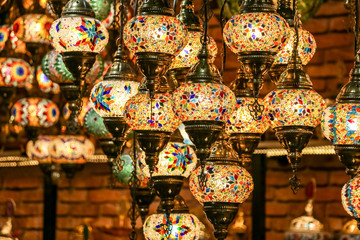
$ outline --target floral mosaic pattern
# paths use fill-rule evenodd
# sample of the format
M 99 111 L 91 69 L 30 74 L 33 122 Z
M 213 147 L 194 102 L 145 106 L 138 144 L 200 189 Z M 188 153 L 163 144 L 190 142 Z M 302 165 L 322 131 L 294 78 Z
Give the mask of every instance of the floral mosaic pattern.
M 40 163 L 51 163 L 50 155 L 49 152 L 49 148 L 50 142 L 56 137 L 52 136 L 41 135 L 35 141 L 31 140 L 27 142 L 26 149 L 26 153 L 29 159 L 38 161 Z
M 197 162 L 197 157 L 194 150 L 190 146 L 180 142 L 169 142 L 163 151 L 159 155 L 159 161 L 154 170 L 153 176 L 183 176 L 187 178 L 192 173 L 196 166 Z M 139 158 L 142 164 L 146 165 L 145 158 L 145 152 L 142 152 Z M 145 172 L 147 177 L 150 177 L 149 171 Z
M 78 120 L 81 125 L 85 124 L 84 123 L 84 119 L 86 114 L 93 106 L 91 101 L 89 101 L 89 98 L 85 97 L 83 98 L 82 99 L 82 107 L 80 112 L 78 116 Z M 63 111 L 63 116 L 65 120 L 69 119 L 71 112 L 68 107 L 69 105 L 67 102 L 64 106 Z
M 57 94 L 60 93 L 60 88 L 58 84 L 53 82 L 50 80 L 48 78 L 43 72 L 41 68 L 39 66 L 36 74 L 36 78 L 38 83 L 39 89 L 43 92 L 48 93 L 52 92 L 51 93 Z
M 52 25 L 50 29 L 51 41 L 53 45 L 57 52 L 79 51 L 88 52 L 93 52 L 97 53 L 102 51 L 105 47 L 108 41 L 108 32 L 103 24 L 98 20 L 92 18 L 84 17 L 69 17 L 65 18 L 60 18 L 55 21 Z
M 173 100 L 175 114 L 180 117 L 182 121 L 197 120 L 204 120 L 227 121 L 231 113 L 235 110 L 236 100 L 234 93 L 225 85 L 217 83 L 189 83 L 187 84 L 183 84 L 174 91 L 172 100 Z
M 92 135 L 99 138 L 109 136 L 110 134 L 107 129 L 103 121 L 103 118 L 92 108 L 90 108 L 86 114 L 84 120 L 84 126 L 87 131 Z
M 201 41 L 203 33 L 199 32 L 189 31 L 188 34 L 188 41 L 186 45 L 181 51 L 180 53 L 176 55 L 176 56 L 172 62 L 170 69 L 181 68 L 190 68 L 195 65 L 198 61 L 198 57 L 197 56 L 200 51 L 202 47 L 202 41 Z M 216 56 L 218 52 L 217 46 L 215 40 L 211 37 L 209 36 L 210 40 L 208 45 L 208 49 L 210 57 L 210 61 L 212 64 L 215 60 Z
M 25 87 L 26 83 L 32 82 L 33 78 L 33 70 L 32 68 L 28 63 L 21 59 L 13 58 L 3 58 L 1 59 L 0 60 L 0 86 L 19 87 Z
M 8 25 L 4 25 L 0 26 L 0 53 L 3 50 L 8 39 L 10 34 L 10 30 Z
M 268 103 L 267 106 L 268 107 L 266 111 L 268 112 L 271 122 L 272 129 L 273 128 L 284 126 L 301 126 L 316 127 L 320 122 L 322 113 L 325 108 L 325 102 L 323 98 L 314 90 L 295 89 L 286 89 L 282 90 L 278 90 L 271 92 L 265 97 L 264 102 Z
M 237 98 L 236 109 L 229 118 L 226 123 L 226 131 L 228 134 L 235 133 L 258 133 L 262 134 L 269 128 L 270 124 L 269 117 L 267 113 L 265 112 L 255 121 L 249 110 L 249 105 L 254 103 L 254 98 L 242 97 L 244 98 Z M 262 99 L 257 99 L 261 105 L 265 105 Z
M 94 106 L 95 111 L 102 117 L 120 117 L 124 116 L 125 105 L 128 100 L 132 97 L 136 95 L 138 91 L 139 83 L 132 81 L 101 81 L 93 87 L 91 93 L 90 98 Z
M 95 149 L 93 143 L 88 139 L 84 136 L 78 135 L 60 135 L 51 141 L 49 148 L 51 159 L 56 163 L 69 163 L 80 164 L 85 163 L 90 156 L 94 154 Z
M 298 53 L 303 65 L 305 65 L 311 60 L 315 53 L 317 47 L 315 39 L 311 33 L 305 29 L 299 28 L 299 40 Z M 292 54 L 293 50 L 294 43 L 296 36 L 295 31 L 292 27 L 290 33 L 290 37 L 288 39 L 283 45 L 282 49 L 275 57 L 274 63 L 277 64 L 287 64 Z
M 330 140 L 333 144 L 340 145 L 348 144 L 355 145 L 360 145 L 360 105 L 355 103 L 351 104 L 351 103 L 346 104 L 338 103 L 334 105 L 329 107 L 325 110 L 321 120 L 321 127 L 325 137 Z
M 59 110 L 56 104 L 50 100 L 42 98 L 22 98 L 16 102 L 13 106 L 11 110 L 12 116 L 14 123 L 18 124 L 22 126 L 41 127 L 49 127 L 53 125 L 58 121 L 59 117 Z
M 58 53 L 54 50 L 47 53 L 42 60 L 42 69 L 47 77 L 52 81 L 59 84 L 66 83 L 70 83 L 75 80 L 72 75 L 68 70 L 65 65 L 62 55 Z M 104 60 L 98 55 L 94 64 L 86 76 L 86 81 L 90 84 L 94 82 L 101 77 L 104 71 Z
M 18 18 L 14 21 L 12 29 L 16 37 L 25 42 L 40 43 L 45 44 L 49 44 L 49 30 L 54 20 L 46 15 L 44 14 L 27 14 Z
M 134 130 L 155 130 L 172 132 L 176 130 L 181 123 L 180 119 L 174 114 L 170 98 L 171 95 L 167 93 L 161 94 L 154 94 L 154 96 L 151 100 L 149 93 L 140 93 L 140 92 L 128 100 L 125 106 L 125 111 L 124 113 L 127 124 Z
M 187 42 L 187 31 L 185 25 L 174 17 L 161 15 L 148 15 L 146 16 L 137 16 L 128 21 L 124 29 L 124 40 L 127 47 L 132 53 L 143 52 L 157 52 L 175 55 L 179 53 L 183 49 Z
M 170 214 L 170 220 L 172 224 L 172 229 L 171 234 L 167 237 L 165 236 L 166 230 L 166 216 L 163 214 L 153 214 L 147 218 L 144 224 L 144 235 L 146 240 L 181 240 L 179 239 L 186 240 L 196 240 L 200 238 L 200 232 L 201 224 L 197 217 L 192 214 L 185 213 L 183 214 Z
M 349 180 L 343 187 L 341 192 L 342 204 L 346 212 L 351 216 L 355 218 L 359 218 L 360 214 L 360 179 L 358 176 Z
M 254 186 L 252 177 L 248 171 L 244 168 L 237 165 L 232 165 L 210 164 L 208 163 L 205 167 L 205 173 L 208 179 L 207 184 L 204 190 L 201 190 L 200 185 L 199 187 L 198 177 L 202 169 L 199 167 L 191 174 L 189 184 L 190 190 L 194 196 L 200 203 L 209 202 L 220 202 L 243 203 L 250 195 L 253 190 Z
M 290 29 L 288 23 L 281 17 L 277 14 L 271 13 L 260 12 L 258 13 L 246 13 L 233 16 L 226 24 L 224 28 L 223 38 L 230 50 L 236 54 L 242 52 L 255 51 L 278 52 L 289 36 L 290 34 Z

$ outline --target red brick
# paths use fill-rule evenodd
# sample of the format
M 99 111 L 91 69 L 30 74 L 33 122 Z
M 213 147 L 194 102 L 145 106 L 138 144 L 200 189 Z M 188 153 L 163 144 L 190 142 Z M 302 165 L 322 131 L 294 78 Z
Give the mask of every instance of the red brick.
M 36 231 L 30 230 L 26 230 L 22 236 L 22 239 L 31 240 L 42 240 L 43 238 L 43 236 L 42 231 Z
M 17 216 L 21 216 L 38 215 L 42 215 L 43 213 L 43 204 L 26 204 L 22 203 L 24 204 L 17 204 L 15 214 Z
M 69 233 L 70 232 L 66 231 L 57 230 L 56 233 L 56 239 L 62 239 L 66 240 L 64 239 L 69 239 Z
M 306 200 L 305 192 L 304 188 L 300 188 L 297 194 L 293 194 L 292 189 L 291 191 L 290 187 L 284 187 L 286 188 L 281 188 L 276 190 L 276 199 L 279 201 L 302 201 Z M 283 176 L 282 176 L 280 177 L 285 177 Z
M 337 187 L 328 187 L 330 186 L 326 187 L 317 188 L 317 191 L 315 197 L 315 201 L 320 202 L 320 201 L 327 202 L 336 201 L 340 201 L 341 197 L 341 188 Z
M 266 201 L 267 200 L 273 200 L 275 197 L 275 189 L 271 188 L 267 188 L 265 194 Z
M 271 231 L 273 232 L 266 232 L 266 238 L 264 239 L 269 240 L 275 240 L 284 239 L 284 233 L 282 232 L 275 232 Z
M 100 214 L 103 215 L 118 215 L 119 209 L 119 207 L 117 205 L 108 203 L 106 204 L 102 204 L 100 207 Z
M 123 191 L 115 190 L 103 189 L 101 190 L 93 190 L 89 191 L 89 198 L 91 202 L 114 202 L 124 198 L 128 195 L 126 194 L 124 194 L 124 189 Z M 127 192 L 129 191 L 127 190 L 126 190 Z
M 6 202 L 7 200 L 11 198 L 12 199 L 16 202 L 19 201 L 20 197 L 20 192 L 16 191 L 12 191 L 2 190 L 4 191 L 0 191 L 0 203 L 2 202 Z
M 8 189 L 22 189 L 31 188 L 35 188 L 40 186 L 40 183 L 39 178 L 35 177 L 28 177 L 24 178 L 6 178 L 4 182 L 4 187 Z
M 313 85 L 314 90 L 318 91 L 316 92 L 321 92 L 325 90 L 327 86 L 327 80 L 319 78 L 311 78 Z
M 350 176 L 345 173 L 345 171 L 334 171 L 330 172 L 330 184 L 342 186 L 343 185 L 348 181 L 350 180 Z
M 276 217 L 272 217 L 271 220 L 271 229 L 277 231 L 281 231 L 283 232 L 288 230 L 290 226 L 290 224 L 291 218 L 287 217 L 280 217 L 282 218 Z
M 354 61 L 354 46 L 351 45 L 351 46 L 344 47 L 331 49 L 327 50 L 325 56 L 325 61 Z M 345 64 L 341 62 L 340 62 L 340 64 Z M 345 73 L 348 74 L 348 72 Z
M 21 197 L 22 201 L 27 202 L 34 202 L 43 201 L 43 194 L 44 194 L 42 189 L 38 189 L 36 190 L 27 190 L 21 191 Z
M 83 216 L 81 217 L 87 216 L 85 217 L 93 216 L 97 216 L 99 212 L 99 205 L 87 204 L 83 204 L 71 204 L 69 213 L 73 216 Z
M 343 220 L 340 218 L 327 218 L 326 220 L 329 226 L 329 231 L 334 232 L 336 232 L 342 230 L 343 224 Z
M 105 178 L 109 178 L 109 176 L 92 176 L 88 177 L 88 176 L 84 179 L 85 178 L 75 177 L 75 179 L 73 181 L 73 187 L 76 188 L 99 188 L 105 186 L 105 182 L 104 180 Z
M 289 185 L 289 181 L 286 177 L 281 175 L 279 171 L 267 171 L 266 176 L 266 184 L 269 186 L 287 186 Z
M 335 63 L 333 64 L 315 65 L 311 65 L 306 68 L 307 73 L 312 77 L 325 77 L 338 76 L 339 71 L 341 68 L 342 67 Z
M 288 210 L 288 204 L 284 203 L 268 202 L 266 204 L 266 215 L 271 216 L 285 216 L 287 214 Z
M 333 32 L 338 31 L 344 31 L 348 30 L 350 25 L 349 20 L 350 19 L 346 16 L 342 16 L 338 17 L 334 17 L 330 19 L 329 30 Z
M 321 219 L 325 219 L 327 214 L 325 211 L 326 209 L 326 204 L 322 203 L 315 202 L 313 206 L 313 214 L 316 218 Z
M 70 205 L 68 204 L 66 204 L 58 202 L 57 205 L 57 215 L 68 215 L 70 210 Z
M 321 6 L 319 10 L 317 12 L 315 16 L 324 16 L 341 15 L 347 15 L 347 11 L 344 6 L 344 2 L 342 1 L 330 1 L 328 2 L 324 2 Z
M 305 201 L 301 203 L 288 203 L 289 207 L 289 216 L 291 216 L 293 218 L 299 217 L 299 216 L 303 215 L 305 211 L 305 207 L 306 205 Z
M 301 181 L 304 186 L 306 186 L 313 178 L 316 180 L 316 184 L 319 186 L 320 185 L 327 185 L 329 180 L 328 172 L 326 171 L 315 171 L 307 170 L 305 171 L 299 172 L 299 177 L 301 177 Z
M 72 230 L 76 227 L 84 223 L 84 219 L 83 218 L 67 217 L 58 217 L 57 220 L 57 229 L 65 229 Z
M 334 48 L 346 46 L 353 44 L 353 37 L 348 33 L 329 33 L 325 34 L 317 35 L 314 36 L 317 43 L 318 49 Z
M 251 216 L 252 214 L 252 202 L 248 201 L 247 201 L 242 204 L 243 208 L 243 209 L 245 216 Z
M 303 27 L 311 33 L 313 34 L 320 33 L 324 33 L 328 31 L 329 25 L 329 20 L 326 18 L 318 18 L 316 19 L 311 19 L 307 22 L 305 23 Z
M 320 64 L 324 62 L 325 56 L 325 55 L 327 51 L 321 49 L 317 49 L 313 57 L 308 64 L 308 65 L 313 64 Z
M 58 199 L 63 202 L 85 202 L 87 199 L 87 191 L 85 190 L 62 190 L 58 192 Z
M 93 226 L 98 227 L 109 227 L 113 226 L 116 218 L 106 217 L 102 217 L 98 218 L 93 222 L 92 223 Z
M 17 227 L 18 226 L 19 228 L 32 229 L 42 229 L 43 225 L 43 217 L 37 216 L 33 217 L 16 217 L 15 222 Z
M 328 216 L 339 217 L 348 217 L 348 215 L 346 211 L 344 209 L 340 201 L 339 202 L 329 203 L 327 204 L 326 208 L 326 212 Z

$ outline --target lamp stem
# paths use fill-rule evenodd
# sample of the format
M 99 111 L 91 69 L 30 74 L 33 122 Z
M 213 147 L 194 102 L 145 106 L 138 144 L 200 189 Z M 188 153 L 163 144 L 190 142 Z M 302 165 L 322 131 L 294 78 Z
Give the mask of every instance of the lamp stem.
M 130 216 L 131 222 L 132 230 L 129 236 L 130 240 L 134 240 L 137 238 L 136 229 L 136 221 L 137 217 L 136 210 L 136 203 L 137 205 L 136 198 L 136 190 L 138 186 L 138 180 L 136 174 L 137 165 L 136 146 L 136 132 L 134 132 L 133 139 L 133 162 L 132 160 L 133 170 L 131 176 L 128 183 L 129 187 L 131 191 L 132 203 L 129 213 L 129 218 Z
M 223 36 L 223 31 L 225 23 L 226 25 L 226 20 L 223 16 L 225 6 L 227 2 L 227 0 L 223 0 L 223 5 L 222 3 L 220 14 L 221 32 L 221 36 Z M 222 77 L 223 75 L 223 73 L 225 69 L 226 59 L 226 44 L 224 40 L 224 38 L 222 38 L 223 56 L 221 72 Z
M 355 33 L 354 31 L 355 37 L 355 56 L 356 56 L 359 49 L 358 50 L 359 44 L 359 0 L 355 0 L 355 18 L 356 16 L 355 23 Z
M 126 0 L 120 0 L 119 13 L 120 11 L 120 24 L 119 31 L 120 45 L 123 50 L 124 48 L 124 39 L 123 34 L 124 30 L 124 26 L 126 23 L 127 18 L 126 9 Z

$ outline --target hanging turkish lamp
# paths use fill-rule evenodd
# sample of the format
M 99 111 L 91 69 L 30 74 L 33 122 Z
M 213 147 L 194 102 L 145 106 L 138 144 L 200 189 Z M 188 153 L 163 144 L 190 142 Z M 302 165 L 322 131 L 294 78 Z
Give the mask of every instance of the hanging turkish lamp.
M 356 219 L 358 228 L 360 231 L 360 216 L 359 199 L 359 195 L 360 179 L 359 175 L 356 175 L 356 176 L 349 180 L 343 187 L 341 192 L 342 204 L 345 210 L 349 215 L 355 219 Z
M 49 145 L 50 156 L 52 161 L 57 164 L 60 164 L 62 169 L 66 174 L 67 178 L 72 179 L 77 171 L 83 169 L 85 163 L 86 163 L 90 156 L 94 154 L 95 150 L 93 143 L 89 139 L 84 136 L 78 135 L 71 135 L 66 134 L 62 135 L 59 135 L 54 138 Z
M 37 67 L 36 76 L 36 80 L 38 84 L 38 86 L 41 92 L 48 93 L 58 94 L 60 92 L 60 88 L 58 84 L 53 82 L 45 75 L 40 66 Z
M 195 15 L 194 10 L 194 6 L 192 0 L 183 0 L 181 4 L 180 12 L 177 16 L 177 19 L 181 21 L 185 25 L 188 32 L 188 42 L 178 55 L 177 54 L 171 64 L 167 75 L 170 79 L 169 83 L 172 89 L 176 89 L 180 84 L 186 82 L 186 75 L 193 66 L 197 63 L 198 59 L 198 55 L 202 47 L 202 27 L 199 18 Z M 218 51 L 216 43 L 212 37 L 208 36 L 208 50 L 210 57 L 210 61 L 212 64 L 215 60 Z
M 172 228 L 170 233 L 167 237 L 167 239 L 178 239 L 187 240 L 200 239 L 201 234 L 201 230 L 202 224 L 197 217 L 189 212 L 189 209 L 184 200 L 179 194 L 175 198 L 175 203 L 174 208 L 170 216 L 170 220 L 172 223 Z M 166 211 L 161 202 L 156 213 L 157 214 L 153 214 L 147 218 L 143 225 L 143 230 L 145 239 L 150 240 L 162 240 L 167 233 L 166 224 Z
M 226 123 L 225 127 L 226 133 L 230 136 L 229 139 L 233 148 L 238 154 L 243 166 L 250 162 L 253 153 L 261 140 L 261 135 L 270 127 L 270 120 L 268 114 L 265 113 L 255 118 L 250 110 L 251 109 L 250 105 L 254 103 L 255 100 L 250 89 L 247 84 L 248 80 L 242 69 L 238 69 L 237 78 L 231 83 L 230 87 L 235 94 L 236 98 L 236 109 L 230 116 Z M 258 99 L 261 106 L 264 106 L 262 99 Z
M 85 79 L 86 75 L 93 65 L 96 59 L 97 54 L 104 49 L 108 41 L 108 32 L 101 22 L 94 18 L 95 15 L 89 3 L 84 0 L 72 0 L 67 3 L 60 18 L 53 22 L 50 29 L 51 41 L 55 49 L 63 55 L 63 60 L 66 66 L 74 78 L 72 82 L 68 84 L 61 85 L 61 90 L 69 102 L 69 108 L 73 114 L 71 117 L 72 121 L 69 122 L 68 127 L 69 131 L 76 133 L 79 127 L 76 121 L 78 109 L 82 107 L 77 101 L 82 99 L 78 97 L 86 92 L 86 83 Z
M 271 127 L 275 130 L 275 134 L 280 142 L 288 153 L 288 160 L 291 165 L 292 170 L 294 174 L 289 181 L 292 191 L 296 194 L 300 185 L 300 180 L 296 177 L 297 168 L 300 162 L 302 155 L 302 150 L 305 148 L 313 134 L 314 129 L 320 122 L 322 113 L 325 107 L 325 100 L 312 88 L 312 84 L 308 75 L 304 72 L 297 49 L 298 43 L 298 34 L 296 36 L 293 53 L 287 68 L 281 76 L 277 85 L 277 89 L 266 96 L 264 101 L 268 104 L 268 112 L 271 122 Z M 296 22 L 295 24 L 296 33 L 298 33 Z
M 263 84 L 263 77 L 270 68 L 273 63 L 275 55 L 280 51 L 283 44 L 288 39 L 290 32 L 289 25 L 276 11 L 275 5 L 272 0 L 244 0 L 240 8 L 239 14 L 232 17 L 225 25 L 223 33 L 223 37 L 225 42 L 232 52 L 236 53 L 239 60 L 242 64 L 246 73 L 249 78 L 249 84 L 253 92 L 254 97 L 257 97 Z
M 143 3 L 139 10 L 138 15 L 129 20 L 125 26 L 124 31 L 124 40 L 127 47 L 136 57 L 136 61 L 140 69 L 146 80 L 146 87 L 149 91 L 151 97 L 160 83 L 160 79 L 167 71 L 175 55 L 177 55 L 185 46 L 187 42 L 187 31 L 185 25 L 173 16 L 175 11 L 170 6 L 170 1 L 162 0 L 150 0 Z
M 178 128 L 171 136 L 170 140 L 163 151 L 160 152 L 159 156 L 159 160 L 154 170 L 152 177 L 156 194 L 160 197 L 162 206 L 168 216 L 170 216 L 170 212 L 174 205 L 174 199 L 180 192 L 185 178 L 189 177 L 195 168 L 197 163 L 197 157 L 194 150 L 189 145 L 185 144 Z M 145 155 L 143 152 L 140 158 L 142 163 L 145 163 Z
M 281 75 L 286 69 L 288 63 L 293 51 L 294 41 L 295 37 L 294 20 L 294 12 L 291 8 L 291 0 L 281 0 L 278 5 L 277 12 L 289 23 L 290 29 L 290 35 L 287 41 L 283 45 L 283 46 L 276 56 L 273 64 L 269 71 L 269 75 L 272 81 L 276 83 Z M 300 26 L 299 29 L 299 41 L 298 52 L 301 62 L 303 66 L 307 65 L 314 55 L 317 47 L 315 39 L 311 33 Z
M 31 140 L 35 140 L 39 133 L 39 128 L 46 128 L 54 125 L 58 121 L 59 117 L 59 110 L 56 104 L 50 100 L 42 98 L 37 98 L 34 97 L 30 98 L 23 98 L 15 102 L 11 110 L 11 114 L 10 122 L 20 125 L 26 128 L 28 134 Z
M 6 43 L 9 38 L 10 34 L 10 29 L 9 25 L 1 25 L 0 28 L 0 53 L 5 47 Z
M 199 61 L 193 66 L 187 76 L 187 82 L 181 85 L 174 91 L 172 99 L 176 115 L 180 117 L 191 140 L 196 145 L 196 154 L 200 161 L 202 168 L 204 168 L 205 160 L 210 154 L 211 145 L 215 142 L 230 115 L 235 109 L 236 102 L 234 93 L 226 86 L 222 83 L 222 79 L 218 70 L 214 64 L 210 62 L 210 56 L 208 52 L 207 24 L 209 20 L 207 11 L 207 2 L 204 0 L 205 17 L 204 24 L 204 37 L 201 49 L 198 56 Z M 203 180 L 200 184 L 204 184 Z
M 254 187 L 253 180 L 249 172 L 244 168 L 240 166 L 239 160 L 235 152 L 225 139 L 223 134 L 214 145 L 211 151 L 210 157 L 207 159 L 205 167 L 205 173 L 207 176 L 207 182 L 205 188 L 201 187 L 199 180 L 202 171 L 200 167 L 195 170 L 190 177 L 189 187 L 191 192 L 198 201 L 204 206 L 204 210 L 208 219 L 213 225 L 215 230 L 214 235 L 216 239 L 223 240 L 225 239 L 228 233 L 228 227 L 235 218 L 237 214 L 240 204 L 244 202 L 250 195 Z

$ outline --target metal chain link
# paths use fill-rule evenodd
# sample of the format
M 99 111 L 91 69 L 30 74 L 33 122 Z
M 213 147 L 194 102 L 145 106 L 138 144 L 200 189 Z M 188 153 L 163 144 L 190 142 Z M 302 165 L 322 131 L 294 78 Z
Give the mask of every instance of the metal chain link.
M 134 133 L 133 142 L 133 159 L 132 163 L 133 169 L 131 176 L 128 183 L 129 188 L 131 192 L 132 200 L 132 204 L 130 209 L 129 210 L 128 215 L 131 221 L 132 230 L 129 235 L 130 240 L 134 240 L 137 238 L 136 229 L 136 220 L 140 215 L 140 214 L 137 208 L 136 201 L 136 190 L 139 185 L 139 180 L 136 173 L 137 167 L 137 163 L 136 144 L 136 133 Z

